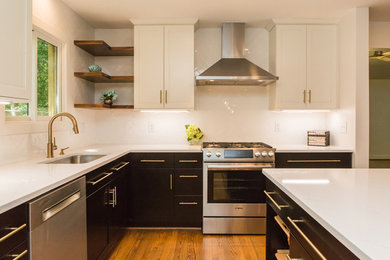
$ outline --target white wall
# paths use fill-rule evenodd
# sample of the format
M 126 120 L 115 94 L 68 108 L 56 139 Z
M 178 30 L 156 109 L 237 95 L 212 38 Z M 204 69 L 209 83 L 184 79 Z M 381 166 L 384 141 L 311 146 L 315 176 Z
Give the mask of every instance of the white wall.
M 195 88 L 195 111 L 187 113 L 145 113 L 126 110 L 106 111 L 97 111 L 97 143 L 129 143 L 186 144 L 184 124 L 195 123 L 205 132 L 204 141 L 263 141 L 275 146 L 282 145 L 304 145 L 306 141 L 306 130 L 325 129 L 327 124 L 326 113 L 292 113 L 274 112 L 268 110 L 268 97 L 267 88 L 252 86 L 200 86 Z M 195 72 L 199 73 L 217 61 L 221 55 L 221 33 L 220 28 L 207 28 L 197 30 L 195 34 Z M 248 49 L 247 58 L 267 70 L 268 68 L 269 39 L 267 30 L 260 28 L 246 28 L 246 45 Z M 95 31 L 95 39 L 102 39 L 108 42 L 113 39 L 112 44 L 127 44 L 116 39 L 121 35 L 132 44 L 132 39 L 128 39 L 129 30 L 111 30 L 103 30 L 99 29 Z M 104 56 L 98 61 L 112 71 L 116 73 L 127 73 L 131 70 L 127 64 L 123 68 L 115 67 L 115 62 L 103 61 Z M 96 99 L 101 93 L 97 93 Z M 129 98 L 128 102 L 133 102 Z
M 369 44 L 370 48 L 390 48 L 390 22 L 370 22 L 369 27 L 370 32 L 369 30 L 370 35 L 369 40 Z
M 93 102 L 93 98 L 94 92 L 93 85 L 86 82 L 73 76 L 74 71 L 85 71 L 88 64 L 93 62 L 93 57 L 73 45 L 73 41 L 77 39 L 93 39 L 94 35 L 94 29 L 90 26 L 60 0 L 33 0 L 33 23 L 59 39 L 64 43 L 64 57 L 66 65 L 64 69 L 65 74 L 63 79 L 64 91 L 62 95 L 63 106 L 61 110 L 70 112 L 74 114 L 79 122 L 80 135 L 73 135 L 71 124 L 68 119 L 60 120 L 54 124 L 56 138 L 58 146 L 62 148 L 68 146 L 74 147 L 87 145 L 94 142 L 93 127 L 94 111 L 76 111 L 73 107 L 73 103 L 82 103 Z M 35 156 L 40 156 L 45 157 L 47 140 L 47 121 L 17 122 L 6 122 L 4 118 L 4 106 L 0 110 L 0 149 L 0 163 L 7 163 Z
M 340 100 L 339 109 L 333 112 L 328 115 L 328 125 L 333 137 L 335 145 L 346 145 L 351 146 L 355 149 L 354 158 L 354 166 L 360 168 L 368 168 L 369 158 L 369 103 L 368 62 L 368 8 L 358 8 L 350 11 L 346 16 L 342 18 L 339 26 L 340 30 Z

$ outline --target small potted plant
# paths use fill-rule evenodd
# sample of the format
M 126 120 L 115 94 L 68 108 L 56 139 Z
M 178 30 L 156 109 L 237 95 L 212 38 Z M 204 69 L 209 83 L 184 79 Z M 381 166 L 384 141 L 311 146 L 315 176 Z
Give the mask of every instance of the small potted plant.
M 190 144 L 195 145 L 195 144 L 199 144 L 201 139 L 203 138 L 204 134 L 198 126 L 194 125 L 190 124 L 192 125 L 185 125 L 186 131 L 187 140 Z
M 103 103 L 111 106 L 116 99 L 117 99 L 117 95 L 115 91 L 116 90 L 106 90 L 108 91 L 104 91 L 103 90 L 102 95 L 100 99 Z

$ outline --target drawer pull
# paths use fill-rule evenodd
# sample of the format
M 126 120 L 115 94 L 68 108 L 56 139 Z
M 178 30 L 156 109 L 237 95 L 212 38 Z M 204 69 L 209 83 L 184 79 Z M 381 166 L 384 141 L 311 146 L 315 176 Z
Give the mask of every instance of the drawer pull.
M 197 178 L 200 176 L 196 175 L 179 175 L 179 178 Z
M 299 222 L 306 222 L 303 220 L 294 220 L 287 216 L 287 218 L 289 221 L 300 234 L 313 249 L 318 255 L 322 260 L 326 260 L 326 258 L 319 250 L 311 241 L 303 232 L 298 226 L 296 223 Z
M 179 202 L 179 205 L 198 205 L 198 202 Z
M 339 163 L 342 161 L 338 159 L 333 159 L 335 160 L 287 160 L 288 163 Z
M 275 192 L 268 192 L 264 190 L 265 195 L 267 196 L 278 209 L 281 210 L 282 208 L 289 207 L 289 205 L 279 205 L 271 196 L 271 194 L 278 194 Z
M 144 159 L 139 161 L 142 163 L 165 163 L 165 160 L 150 160 Z
M 286 224 L 283 221 L 279 216 L 275 216 L 274 218 L 277 223 L 283 231 L 287 236 L 288 238 L 288 243 L 290 240 L 290 231 Z
M 122 162 L 117 165 L 111 168 L 111 170 L 113 170 L 118 171 L 130 163 L 128 162 Z
M 198 163 L 198 160 L 179 160 L 179 163 Z
M 28 225 L 24 224 L 16 228 L 5 228 L 13 231 L 11 231 L 11 232 L 0 238 L 0 243 L 7 239 L 8 238 L 12 236 L 18 232 L 23 229 Z
M 21 253 L 19 254 L 14 254 L 8 256 L 10 257 L 14 260 L 16 260 L 20 259 L 29 252 L 28 251 L 27 249 L 25 250 Z
M 87 181 L 88 184 L 96 185 L 96 184 L 105 179 L 111 175 L 113 174 L 113 172 L 109 172 L 107 173 L 103 173 L 104 175 L 103 177 L 95 181 Z
M 170 190 L 173 190 L 173 176 L 174 175 L 170 174 Z

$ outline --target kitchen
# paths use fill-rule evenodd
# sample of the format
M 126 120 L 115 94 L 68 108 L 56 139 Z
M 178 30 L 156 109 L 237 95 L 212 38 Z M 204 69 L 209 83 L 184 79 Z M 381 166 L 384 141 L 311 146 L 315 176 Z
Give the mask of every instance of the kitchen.
M 64 117 L 55 120 L 53 134 L 58 150 L 54 150 L 54 159 L 46 159 L 48 136 L 48 118 L 39 118 L 34 110 L 34 98 L 30 95 L 32 113 L 29 119 L 5 116 L 8 105 L 0 105 L 1 173 L 1 204 L 3 213 L 23 203 L 27 203 L 58 187 L 84 175 L 88 181 L 98 181 L 88 177 L 102 167 L 109 172 L 123 161 L 117 161 L 130 152 L 134 157 L 122 162 L 133 162 L 123 167 L 137 169 L 137 155 L 147 153 L 159 154 L 163 152 L 167 158 L 139 158 L 139 160 L 165 160 L 167 164 L 159 163 L 150 169 L 158 169 L 165 177 L 158 186 L 171 187 L 170 201 L 190 195 L 192 200 L 183 202 L 192 203 L 203 195 L 199 190 L 192 194 L 178 193 L 175 177 L 182 175 L 202 175 L 202 166 L 194 165 L 191 174 L 175 164 L 181 160 L 204 160 L 200 146 L 187 144 L 184 125 L 194 124 L 200 127 L 204 134 L 203 142 L 264 142 L 276 149 L 276 165 L 279 155 L 293 153 L 317 154 L 322 153 L 354 153 L 350 164 L 355 168 L 369 168 L 369 155 L 368 48 L 383 48 L 389 45 L 388 33 L 389 29 L 388 17 L 382 13 L 386 6 L 376 9 L 374 5 L 370 10 L 370 19 L 368 8 L 358 8 L 351 3 L 348 8 L 336 5 L 329 9 L 327 15 L 314 4 L 307 3 L 308 11 L 291 7 L 291 13 L 285 14 L 270 10 L 272 6 L 252 11 L 249 3 L 243 12 L 234 12 L 233 5 L 223 12 L 216 6 L 210 8 L 214 13 L 209 15 L 203 10 L 193 13 L 186 7 L 168 12 L 161 18 L 159 10 L 165 7 L 156 3 L 156 9 L 145 11 L 145 7 L 140 3 L 118 5 L 117 7 L 85 1 L 32 0 L 32 13 L 33 35 L 47 39 L 55 38 L 62 62 L 60 82 L 62 87 L 56 112 L 69 112 L 77 118 L 79 134 L 73 134 L 71 121 Z M 275 86 L 221 86 L 215 85 L 193 86 L 192 109 L 171 111 L 147 112 L 136 109 L 104 109 L 98 110 L 77 108 L 76 104 L 99 104 L 102 90 L 115 89 L 118 95 L 115 105 L 135 105 L 137 77 L 142 71 L 136 74 L 137 44 L 134 33 L 137 27 L 142 28 L 146 23 L 159 24 L 185 24 L 194 27 L 194 75 L 198 75 L 220 59 L 222 51 L 222 22 L 233 21 L 246 22 L 245 37 L 245 58 L 267 71 L 273 72 L 272 63 L 274 50 L 272 29 L 288 25 L 338 25 L 338 58 L 337 83 L 338 93 L 327 108 L 315 111 L 309 108 L 271 108 Z M 92 55 L 73 43 L 78 40 L 103 40 L 111 46 L 134 46 L 134 56 L 105 57 Z M 75 73 L 87 71 L 90 64 L 99 64 L 108 75 L 135 75 L 135 83 L 95 83 L 75 77 Z M 41 163 L 83 153 L 93 153 L 104 156 L 88 163 L 76 165 L 59 165 Z M 330 147 L 306 147 L 307 130 L 329 130 L 331 134 Z M 157 216 L 160 209 L 146 197 L 132 202 L 133 194 L 125 202 L 134 205 L 150 205 Z M 7 70 L 8 66 L 18 65 L 4 62 L 1 77 L 12 80 L 19 76 L 18 71 Z M 80 193 L 81 198 L 96 194 L 87 187 L 86 191 Z M 165 102 L 169 103 L 171 95 L 157 92 Z M 21 99 L 4 97 L 3 103 L 11 101 L 18 103 Z M 140 187 L 128 185 L 129 193 L 139 191 Z M 279 79 L 276 84 L 283 82 L 283 73 L 274 73 Z M 260 259 L 265 259 L 265 247 L 259 250 Z M 173 219 L 182 221 L 190 219 L 188 215 L 181 218 L 175 215 Z M 9 52 L 3 51 L 1 55 L 11 60 Z M 62 157 L 58 153 L 66 147 L 70 147 Z M 170 226 L 166 223 L 155 223 L 154 226 Z M 110 194 L 116 198 L 115 184 Z M 5 27 L 4 35 L 13 35 Z M 123 213 L 126 217 L 134 219 L 134 215 Z M 299 102 L 304 97 L 299 89 Z M 202 214 L 195 210 L 191 216 Z M 141 226 L 148 227 L 146 223 L 137 222 Z M 363 6 L 372 6 L 368 0 Z M 154 190 L 149 195 L 160 194 Z M 11 193 L 9 187 L 17 187 Z M 217 253 L 214 257 L 225 258 Z M 151 172 L 145 168 L 142 172 Z M 147 187 L 143 181 L 141 187 Z M 146 79 L 153 78 L 146 74 Z M 112 160 L 118 164 L 111 165 Z M 137 215 L 139 221 L 143 216 Z M 140 180 L 149 181 L 146 177 Z

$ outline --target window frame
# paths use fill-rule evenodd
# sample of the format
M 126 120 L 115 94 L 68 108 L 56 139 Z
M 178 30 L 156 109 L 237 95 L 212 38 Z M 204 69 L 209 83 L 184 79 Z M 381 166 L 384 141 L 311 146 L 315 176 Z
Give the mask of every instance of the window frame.
M 37 95 L 37 42 L 38 38 L 39 38 L 57 47 L 57 76 L 56 80 L 57 86 L 57 96 L 56 101 L 57 109 L 57 113 L 60 113 L 62 110 L 62 106 L 63 74 L 64 76 L 63 67 L 63 55 L 64 43 L 52 35 L 38 27 L 34 26 L 33 29 L 33 61 L 33 65 L 32 69 L 33 73 L 33 77 L 32 78 L 33 82 L 32 87 L 33 85 L 31 104 L 33 111 L 30 116 L 36 121 L 48 121 L 53 116 L 38 116 L 37 112 L 37 102 L 38 104 Z
M 37 103 L 38 105 L 37 96 L 37 42 L 38 38 L 39 38 L 57 47 L 57 76 L 56 80 L 57 86 L 57 97 L 56 99 L 57 113 L 60 113 L 63 109 L 63 93 L 64 91 L 63 86 L 65 86 L 64 78 L 65 72 L 64 58 L 65 50 L 65 43 L 59 39 L 52 35 L 46 31 L 34 25 L 33 24 L 32 41 L 32 59 L 31 63 L 32 67 L 32 84 L 31 99 L 28 101 L 21 100 L 15 103 L 28 103 L 29 105 L 28 116 L 5 116 L 4 114 L 5 121 L 11 122 L 16 121 L 16 122 L 25 121 L 49 121 L 52 116 L 38 116 L 37 112 Z

